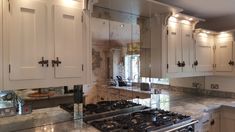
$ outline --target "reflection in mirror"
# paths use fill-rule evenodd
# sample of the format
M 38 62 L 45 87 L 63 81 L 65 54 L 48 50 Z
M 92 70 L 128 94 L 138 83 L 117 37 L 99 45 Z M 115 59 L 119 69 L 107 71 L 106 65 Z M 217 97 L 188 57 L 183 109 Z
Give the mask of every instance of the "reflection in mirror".
M 141 98 L 150 98 L 150 82 L 158 83 L 162 81 L 162 79 L 155 78 L 151 72 L 152 50 L 153 52 L 152 41 L 152 30 L 151 24 L 160 21 L 153 12 L 157 12 L 164 13 L 169 11 L 159 6 L 158 8 L 150 2 L 139 0 L 128 0 L 123 3 L 112 0 L 101 0 L 93 6 L 92 19 L 91 18 L 92 46 L 92 59 L 93 81 L 97 89 L 97 101 L 108 100 L 113 100 Z M 147 90 L 145 94 L 136 91 Z M 166 85 L 168 80 L 169 79 L 164 79 Z M 156 21 L 152 20 L 153 16 L 156 19 Z M 159 33 L 154 35 L 160 35 Z M 107 91 L 107 85 L 109 88 Z M 154 10 L 152 10 L 154 6 Z

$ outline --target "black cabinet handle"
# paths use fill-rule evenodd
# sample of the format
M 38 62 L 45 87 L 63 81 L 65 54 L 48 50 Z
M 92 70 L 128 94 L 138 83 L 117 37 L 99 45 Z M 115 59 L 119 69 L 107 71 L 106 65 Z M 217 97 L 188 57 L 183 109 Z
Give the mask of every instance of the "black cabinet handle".
M 194 66 L 197 66 L 198 65 L 198 61 L 197 60 L 194 62 Z
M 45 64 L 47 68 L 49 65 L 49 61 L 48 60 L 44 60 L 44 57 L 41 58 L 41 61 L 38 62 L 38 64 L 42 65 L 43 68 Z
M 232 61 L 230 60 L 228 64 L 231 66 L 234 66 L 234 61 Z
M 181 67 L 185 67 L 185 62 L 184 61 L 181 63 Z
M 211 124 L 211 126 L 215 124 L 215 120 L 213 119 L 210 124 Z
M 177 63 L 178 68 L 179 67 L 181 67 L 181 64 L 179 60 Z
M 56 57 L 56 60 L 52 60 L 52 67 L 55 67 L 55 64 L 58 68 L 59 64 L 63 63 L 58 59 L 60 58 Z

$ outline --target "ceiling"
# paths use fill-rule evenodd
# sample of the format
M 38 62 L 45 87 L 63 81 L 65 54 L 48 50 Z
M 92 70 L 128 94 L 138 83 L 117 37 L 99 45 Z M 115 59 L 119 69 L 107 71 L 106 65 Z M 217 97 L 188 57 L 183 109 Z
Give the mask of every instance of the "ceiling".
M 171 5 L 179 7 L 183 9 L 184 9 L 184 13 L 202 18 L 207 19 L 226 16 L 235 14 L 235 8 L 234 10 L 235 0 L 155 0 L 157 1 Z

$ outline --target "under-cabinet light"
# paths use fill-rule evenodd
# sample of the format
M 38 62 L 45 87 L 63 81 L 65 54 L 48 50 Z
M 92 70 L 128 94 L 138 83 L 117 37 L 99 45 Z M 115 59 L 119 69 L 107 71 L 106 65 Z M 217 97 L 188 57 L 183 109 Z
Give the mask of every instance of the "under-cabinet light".
M 188 20 L 192 21 L 193 19 L 194 18 L 189 18 Z
M 174 17 L 179 17 L 179 14 L 175 14 Z

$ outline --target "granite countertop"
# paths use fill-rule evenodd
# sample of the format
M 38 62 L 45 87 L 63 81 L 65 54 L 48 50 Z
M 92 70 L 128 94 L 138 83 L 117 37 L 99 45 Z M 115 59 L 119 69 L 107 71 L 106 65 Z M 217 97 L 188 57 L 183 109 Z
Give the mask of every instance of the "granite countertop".
M 89 132 L 96 132 L 97 130 L 91 126 L 84 123 L 79 122 L 73 120 L 71 115 L 58 107 L 52 107 L 54 108 L 39 109 L 32 112 L 32 114 L 26 115 L 19 115 L 11 117 L 0 118 L 0 131 L 25 131 L 30 132 L 46 130 L 60 132 L 70 131 Z M 183 114 L 190 115 L 195 119 L 201 120 L 209 111 L 214 110 L 222 106 L 226 106 L 230 107 L 235 108 L 235 99 L 225 98 L 216 98 L 204 97 L 196 96 L 180 92 L 167 91 L 163 90 L 161 94 L 152 94 L 151 98 L 145 99 L 133 99 L 133 101 L 138 103 L 147 105 L 153 108 L 159 108 Z

